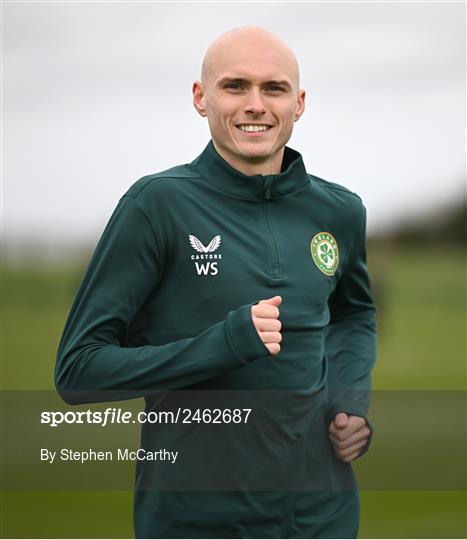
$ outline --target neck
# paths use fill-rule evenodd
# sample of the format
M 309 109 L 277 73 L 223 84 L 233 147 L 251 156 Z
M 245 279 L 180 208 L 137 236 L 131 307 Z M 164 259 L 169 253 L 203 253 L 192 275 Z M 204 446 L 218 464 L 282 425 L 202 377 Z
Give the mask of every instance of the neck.
M 217 145 L 213 139 L 213 144 L 216 150 L 225 161 L 233 168 L 247 176 L 262 175 L 276 175 L 280 173 L 284 154 L 284 146 L 275 154 L 263 160 L 260 159 L 247 161 L 225 151 Z

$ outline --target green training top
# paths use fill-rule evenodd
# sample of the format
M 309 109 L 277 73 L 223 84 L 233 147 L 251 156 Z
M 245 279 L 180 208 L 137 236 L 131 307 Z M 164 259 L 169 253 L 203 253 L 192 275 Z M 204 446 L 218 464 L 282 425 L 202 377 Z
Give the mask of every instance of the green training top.
M 268 431 L 261 422 L 252 426 L 259 461 L 271 450 L 271 464 L 280 455 L 294 455 L 295 471 L 278 477 L 317 477 L 309 455 L 312 442 L 322 438 L 324 453 L 334 454 L 327 441 L 327 425 L 338 411 L 367 416 L 371 371 L 375 357 L 375 311 L 370 292 L 365 257 L 365 210 L 359 197 L 341 186 L 307 174 L 300 154 L 286 146 L 280 174 L 247 176 L 232 168 L 216 151 L 211 141 L 194 162 L 141 178 L 121 198 L 95 250 L 71 310 L 59 348 L 55 375 L 57 389 L 67 403 L 85 403 L 145 396 L 147 410 L 182 405 L 195 410 L 211 390 L 220 400 L 231 392 L 246 391 L 251 404 L 275 422 L 274 432 Z M 137 536 L 209 537 L 286 536 L 296 533 L 318 535 L 310 508 L 335 516 L 338 510 L 348 511 L 348 500 L 336 495 L 320 503 L 317 492 L 329 492 L 329 484 L 316 490 L 291 483 L 287 493 L 280 493 L 280 485 L 263 489 L 262 480 L 268 474 L 259 472 L 240 495 L 229 479 L 213 488 L 223 492 L 198 494 L 169 486 L 172 472 L 154 474 L 155 463 L 138 463 L 135 505 L 135 524 Z M 279 355 L 271 356 L 256 331 L 251 318 L 251 306 L 259 300 L 281 294 L 282 343 Z M 187 425 L 177 431 L 167 426 L 142 425 L 142 445 L 177 449 L 187 440 L 200 442 L 199 426 Z M 233 428 L 212 433 L 220 449 L 235 448 L 241 455 L 245 440 Z M 341 478 L 351 478 L 351 466 L 332 457 L 329 473 L 334 491 Z M 328 527 L 322 534 L 344 536 L 357 534 L 343 513 L 335 533 Z M 159 490 L 156 479 L 164 477 L 168 484 Z M 300 522 L 299 507 L 305 517 Z

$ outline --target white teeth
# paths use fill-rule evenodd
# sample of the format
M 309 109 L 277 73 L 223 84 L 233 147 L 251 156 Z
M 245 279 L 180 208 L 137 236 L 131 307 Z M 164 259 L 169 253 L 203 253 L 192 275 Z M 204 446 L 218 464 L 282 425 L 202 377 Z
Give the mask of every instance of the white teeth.
M 249 132 L 257 132 L 266 131 L 270 127 L 266 125 L 240 125 L 239 127 L 242 131 Z

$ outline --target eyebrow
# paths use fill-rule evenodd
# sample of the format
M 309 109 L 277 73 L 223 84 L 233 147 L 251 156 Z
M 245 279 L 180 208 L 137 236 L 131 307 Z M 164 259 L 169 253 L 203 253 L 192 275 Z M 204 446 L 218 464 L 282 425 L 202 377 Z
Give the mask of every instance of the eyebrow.
M 222 86 L 228 83 L 238 83 L 247 85 L 251 85 L 251 81 L 247 79 L 239 77 L 224 77 L 218 81 L 217 85 Z M 262 84 L 265 85 L 276 85 L 285 87 L 289 89 L 293 89 L 291 85 L 287 80 L 269 80 Z

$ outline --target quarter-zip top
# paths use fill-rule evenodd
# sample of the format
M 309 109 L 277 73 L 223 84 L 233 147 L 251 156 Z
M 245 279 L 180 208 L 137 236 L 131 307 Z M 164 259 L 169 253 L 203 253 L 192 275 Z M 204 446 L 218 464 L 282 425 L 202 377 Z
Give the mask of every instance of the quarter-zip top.
M 285 147 L 283 161 L 280 173 L 275 175 L 256 175 L 248 176 L 233 168 L 219 155 L 211 141 L 204 152 L 193 162 L 192 167 L 202 175 L 210 185 L 233 197 L 248 200 L 261 202 L 262 210 L 263 228 L 265 232 L 264 242 L 267 244 L 269 252 L 266 263 L 265 271 L 273 279 L 277 280 L 283 278 L 283 273 L 280 250 L 275 237 L 274 226 L 275 222 L 274 207 L 274 201 L 283 197 L 294 195 L 307 187 L 310 181 L 299 153 L 289 147 Z
M 95 250 L 67 320 L 57 356 L 56 385 L 66 402 L 76 403 L 145 397 L 147 411 L 170 406 L 202 410 L 211 391 L 226 399 L 230 392 L 240 392 L 253 410 L 251 424 L 237 430 L 219 426 L 213 443 L 201 435 L 203 428 L 196 421 L 177 430 L 171 425 L 142 424 L 142 446 L 181 450 L 180 468 L 192 459 L 194 446 L 205 464 L 188 470 L 166 468 L 153 462 L 137 463 L 135 526 L 138 537 L 279 537 L 293 535 L 310 538 L 321 534 L 320 523 L 333 515 L 333 537 L 349 537 L 357 499 L 351 489 L 346 497 L 320 495 L 317 491 L 296 497 L 280 492 L 281 482 L 268 493 L 249 492 L 235 493 L 182 493 L 161 488 L 160 482 L 184 471 L 190 490 L 197 490 L 196 475 L 205 469 L 216 478 L 231 478 L 218 468 L 227 456 L 237 456 L 250 463 L 252 447 L 240 434 L 252 429 L 259 447 L 253 472 L 266 480 L 265 463 L 273 463 L 271 478 L 289 479 L 295 491 L 312 480 L 331 479 L 333 488 L 345 490 L 353 479 L 350 465 L 338 461 L 329 445 L 327 428 L 336 411 L 366 416 L 371 369 L 375 358 L 374 308 L 370 293 L 365 260 L 365 211 L 359 197 L 342 187 L 306 173 L 300 153 L 286 147 L 280 174 L 247 176 L 230 167 L 210 143 L 195 161 L 137 180 L 121 198 Z M 250 317 L 253 303 L 281 294 L 280 316 L 282 340 L 280 354 L 271 357 Z M 235 470 L 234 480 L 243 481 L 242 470 Z M 177 390 L 189 390 L 189 397 L 181 399 Z M 261 411 L 268 420 L 254 424 Z M 326 449 L 317 456 L 316 447 Z
M 310 182 L 301 155 L 290 147 L 285 147 L 282 165 L 280 173 L 275 175 L 256 175 L 248 176 L 235 169 L 230 165 L 219 155 L 211 141 L 207 146 L 204 152 L 191 164 L 191 168 L 196 171 L 210 184 L 225 193 L 237 198 L 261 201 L 265 199 L 276 199 L 294 194 L 305 188 Z

